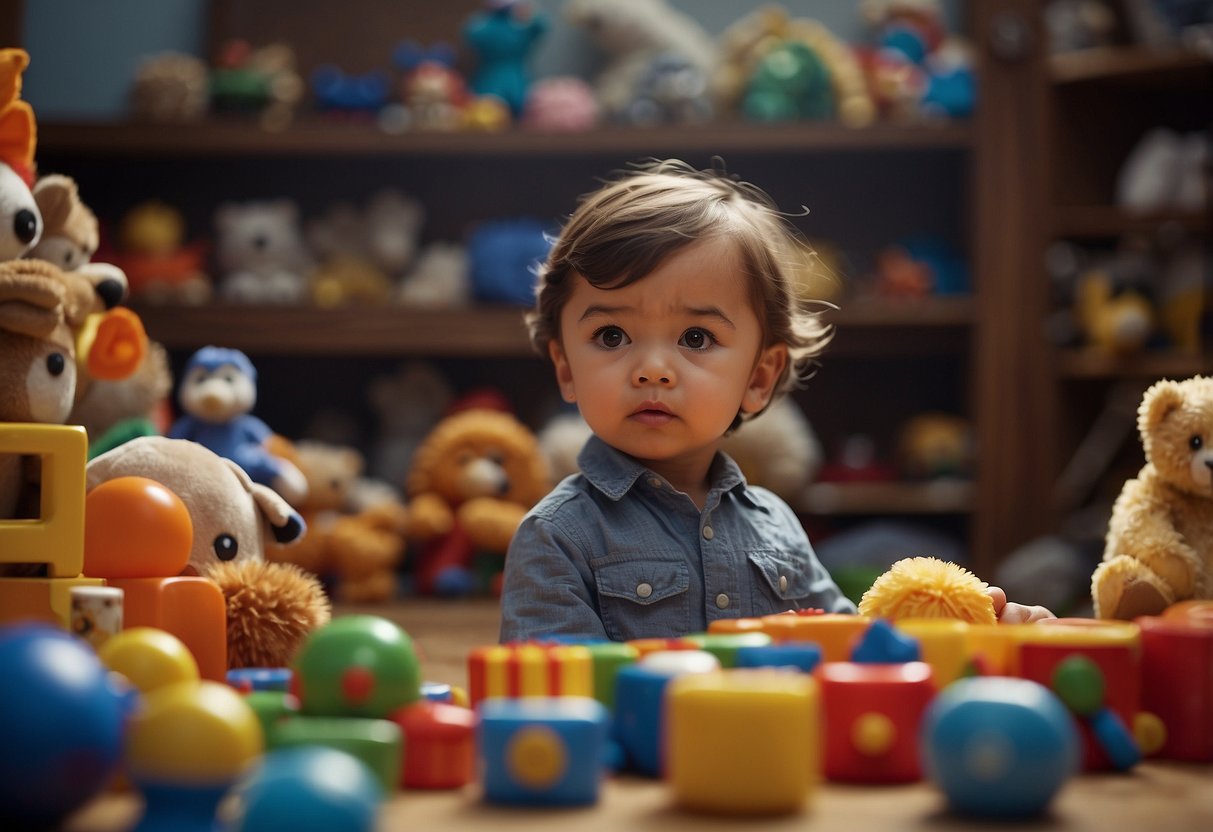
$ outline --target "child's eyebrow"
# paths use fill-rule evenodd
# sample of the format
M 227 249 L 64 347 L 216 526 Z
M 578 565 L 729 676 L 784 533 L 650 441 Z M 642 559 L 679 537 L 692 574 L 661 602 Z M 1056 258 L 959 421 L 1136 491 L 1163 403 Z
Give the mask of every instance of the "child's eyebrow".
M 594 304 L 587 307 L 579 318 L 578 323 L 596 315 L 603 315 L 610 316 L 631 310 L 631 307 L 622 305 L 616 306 L 610 306 L 602 304 Z
M 690 317 L 701 318 L 712 318 L 733 329 L 737 328 L 730 318 L 717 306 L 694 307 L 685 306 L 673 311 Z M 626 305 L 616 305 L 592 304 L 586 308 L 578 319 L 579 324 L 589 318 L 600 315 L 609 317 L 634 311 L 634 307 Z
M 684 312 L 693 317 L 710 318 L 714 318 L 729 327 L 736 329 L 735 325 L 727 315 L 722 310 L 715 306 L 709 306 L 705 307 L 684 307 Z

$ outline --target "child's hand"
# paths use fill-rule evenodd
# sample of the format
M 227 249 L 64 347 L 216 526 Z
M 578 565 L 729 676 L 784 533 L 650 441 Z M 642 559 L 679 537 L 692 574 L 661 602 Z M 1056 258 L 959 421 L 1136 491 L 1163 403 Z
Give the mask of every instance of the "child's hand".
M 1044 619 L 1057 618 L 1052 612 L 1040 605 L 1028 606 L 1012 602 L 1008 602 L 1005 591 L 998 587 L 989 587 L 987 591 L 993 601 L 994 611 L 999 623 L 1007 624 L 1030 623 Z

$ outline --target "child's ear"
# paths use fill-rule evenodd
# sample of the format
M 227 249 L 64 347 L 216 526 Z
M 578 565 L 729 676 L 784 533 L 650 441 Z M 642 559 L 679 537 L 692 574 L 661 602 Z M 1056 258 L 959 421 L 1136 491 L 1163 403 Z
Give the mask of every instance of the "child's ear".
M 575 388 L 569 363 L 558 341 L 554 339 L 548 342 L 549 356 L 554 366 L 556 377 L 562 398 L 566 403 L 576 403 L 576 397 Z
M 755 366 L 741 404 L 741 411 L 747 413 L 755 413 L 761 411 L 769 402 L 773 396 L 775 387 L 781 376 L 788 360 L 787 348 L 785 344 L 777 344 L 763 350 Z

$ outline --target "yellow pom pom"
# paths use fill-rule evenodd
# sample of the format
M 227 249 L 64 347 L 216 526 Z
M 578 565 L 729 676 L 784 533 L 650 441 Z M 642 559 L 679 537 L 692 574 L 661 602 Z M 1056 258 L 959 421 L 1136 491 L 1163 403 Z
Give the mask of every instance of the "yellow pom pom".
M 953 618 L 976 624 L 996 624 L 992 600 L 986 592 L 988 585 L 963 567 L 931 557 L 916 557 L 899 560 L 866 591 L 859 604 L 859 614 L 895 620 L 906 618 Z

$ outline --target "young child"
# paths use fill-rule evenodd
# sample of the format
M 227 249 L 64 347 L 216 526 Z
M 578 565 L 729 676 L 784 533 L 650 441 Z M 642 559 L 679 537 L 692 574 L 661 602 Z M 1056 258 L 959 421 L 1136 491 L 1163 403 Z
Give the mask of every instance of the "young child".
M 788 272 L 794 233 L 765 193 L 748 184 L 673 160 L 651 164 L 610 182 L 584 199 L 568 222 L 541 270 L 536 306 L 526 317 L 534 346 L 551 358 L 563 400 L 576 403 L 593 433 L 578 457 L 581 473 L 567 478 L 529 512 L 514 537 L 506 558 L 502 607 L 501 641 L 553 636 L 625 640 L 703 632 L 714 619 L 757 616 L 805 608 L 855 612 L 818 560 L 795 513 L 772 492 L 748 485 L 734 460 L 718 450 L 722 438 L 797 384 L 829 339 L 831 332 L 797 297 Z M 990 591 L 1003 621 L 1049 616 L 1046 610 L 1007 603 L 1000 589 Z

